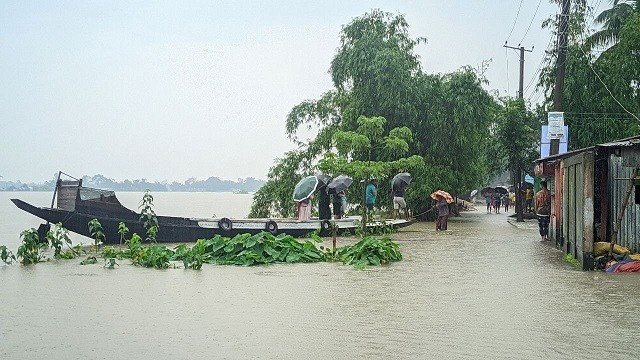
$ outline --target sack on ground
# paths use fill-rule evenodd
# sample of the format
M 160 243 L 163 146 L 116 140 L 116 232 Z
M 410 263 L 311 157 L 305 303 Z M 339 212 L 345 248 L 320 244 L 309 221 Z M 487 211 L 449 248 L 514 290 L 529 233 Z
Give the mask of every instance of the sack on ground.
M 611 244 L 612 243 L 606 242 L 594 242 L 593 253 L 595 257 L 596 257 L 608 254 Z M 629 254 L 630 250 L 628 248 L 616 244 L 613 249 L 613 253 L 621 255 Z

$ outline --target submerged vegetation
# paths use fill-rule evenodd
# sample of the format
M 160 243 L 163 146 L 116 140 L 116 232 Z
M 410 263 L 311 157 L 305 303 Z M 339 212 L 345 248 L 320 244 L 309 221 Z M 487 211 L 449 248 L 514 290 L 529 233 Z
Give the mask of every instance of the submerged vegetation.
M 248 266 L 283 263 L 342 262 L 353 266 L 357 269 L 364 269 L 368 266 L 377 266 L 402 260 L 402 256 L 397 245 L 388 238 L 379 239 L 370 235 L 355 244 L 332 250 L 321 245 L 323 239 L 312 233 L 310 240 L 300 241 L 292 236 L 284 234 L 275 236 L 267 232 L 262 232 L 254 235 L 241 234 L 231 238 L 217 235 L 209 239 L 200 239 L 192 246 L 181 244 L 172 249 L 164 245 L 153 243 L 145 246 L 141 237 L 135 233 L 121 247 L 107 246 L 98 253 L 98 235 L 93 246 L 96 253 L 81 261 L 81 265 L 98 264 L 98 258 L 104 259 L 104 268 L 113 269 L 120 266 L 118 260 L 129 259 L 132 265 L 157 269 L 180 268 L 198 270 L 205 264 Z M 24 230 L 21 235 L 23 242 L 15 255 L 4 246 L 0 246 L 0 259 L 7 265 L 19 260 L 24 266 L 50 260 L 46 256 L 46 251 L 50 246 L 54 251 L 54 259 L 72 259 L 87 253 L 80 245 L 72 247 L 67 231 L 59 223 L 45 236 L 46 241 L 40 241 L 36 229 Z M 97 235 L 101 226 L 95 218 L 91 225 Z M 61 249 L 63 244 L 67 244 L 69 250 L 65 253 Z M 124 230 L 126 226 L 122 222 L 119 227 Z
M 209 239 L 200 239 L 191 247 L 181 244 L 172 249 L 156 243 L 156 235 L 159 228 L 157 217 L 153 209 L 153 198 L 147 190 L 140 203 L 141 213 L 140 220 L 144 225 L 147 235 L 145 240 L 134 232 L 128 240 L 129 229 L 123 221 L 118 224 L 118 233 L 121 247 L 105 246 L 99 253 L 100 247 L 106 242 L 105 232 L 99 220 L 94 218 L 87 224 L 94 242 L 92 246 L 94 254 L 81 261 L 81 265 L 98 264 L 98 258 L 104 259 L 104 268 L 113 269 L 120 266 L 118 260 L 129 259 L 132 265 L 157 269 L 178 268 L 180 262 L 184 269 L 200 270 L 204 264 L 232 265 L 245 266 L 280 263 L 306 263 L 328 261 L 341 261 L 346 264 L 353 264 L 355 268 L 362 269 L 370 265 L 380 265 L 402 260 L 398 246 L 388 238 L 378 239 L 369 235 L 356 244 L 337 249 L 330 249 L 320 245 L 323 241 L 319 234 L 320 229 L 309 235 L 310 240 L 300 241 L 292 236 L 284 234 L 276 236 L 268 232 L 262 232 L 254 235 L 240 234 L 231 238 L 217 235 Z M 59 223 L 40 240 L 38 230 L 32 228 L 21 233 L 22 243 L 15 255 L 4 246 L 0 246 L 0 260 L 9 265 L 19 260 L 25 266 L 48 260 L 45 252 L 50 248 L 54 250 L 53 259 L 72 259 L 88 253 L 80 244 L 73 246 L 67 230 Z M 369 233 L 376 234 L 389 234 L 395 230 L 394 226 L 383 222 Z M 61 250 L 66 243 L 68 251 Z M 144 245 L 145 241 L 150 245 Z

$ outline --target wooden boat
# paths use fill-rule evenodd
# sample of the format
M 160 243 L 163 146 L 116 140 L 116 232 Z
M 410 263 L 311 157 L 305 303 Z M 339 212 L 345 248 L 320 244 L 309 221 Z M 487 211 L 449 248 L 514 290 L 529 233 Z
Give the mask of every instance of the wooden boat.
M 17 207 L 46 221 L 38 230 L 42 239 L 49 228 L 50 223 L 60 223 L 68 230 L 87 237 L 91 237 L 88 224 L 92 219 L 97 219 L 103 228 L 107 244 L 116 244 L 120 242 L 119 223 L 123 221 L 129 230 L 129 235 L 136 233 L 145 238 L 146 231 L 138 213 L 127 208 L 120 203 L 113 191 L 83 187 L 81 179 L 72 181 L 58 179 L 52 202 L 51 207 L 37 207 L 19 199 L 10 199 Z M 199 239 L 208 239 L 218 234 L 228 237 L 246 233 L 255 234 L 264 231 L 277 235 L 283 233 L 298 237 L 307 235 L 319 229 L 322 236 L 329 236 L 334 222 L 337 226 L 337 233 L 342 234 L 348 231 L 353 233 L 360 224 L 360 217 L 349 217 L 337 220 L 325 220 L 313 219 L 306 221 L 300 221 L 296 219 L 242 219 L 218 218 L 188 218 L 165 216 L 157 216 L 159 228 L 156 238 L 158 242 L 194 242 Z M 399 227 L 410 225 L 412 221 L 402 220 L 387 220 L 370 223 L 369 227 L 385 225 Z

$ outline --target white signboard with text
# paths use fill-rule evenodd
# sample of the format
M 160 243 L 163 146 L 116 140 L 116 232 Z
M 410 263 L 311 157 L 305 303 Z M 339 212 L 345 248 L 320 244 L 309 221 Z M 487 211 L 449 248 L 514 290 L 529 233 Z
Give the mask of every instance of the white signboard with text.
M 547 139 L 562 139 L 564 135 L 564 112 L 548 112 L 548 126 Z

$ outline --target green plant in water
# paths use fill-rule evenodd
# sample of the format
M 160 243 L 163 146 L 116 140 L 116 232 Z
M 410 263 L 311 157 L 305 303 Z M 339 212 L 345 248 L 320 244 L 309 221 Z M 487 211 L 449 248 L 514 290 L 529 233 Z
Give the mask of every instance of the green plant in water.
M 138 256 L 139 257 L 142 250 L 142 240 L 140 236 L 135 232 L 127 242 L 126 240 L 127 248 L 123 253 L 124 257 L 131 259 L 133 262 L 137 261 Z
M 149 192 L 149 190 L 146 190 L 140 203 L 139 207 L 141 215 L 139 220 L 143 222 L 143 225 L 147 232 L 147 241 L 154 243 L 156 242 L 157 234 L 159 227 L 157 217 L 153 208 L 153 196 Z
M 86 250 L 82 249 L 82 244 L 77 244 L 69 249 L 68 251 L 62 251 L 60 254 L 60 258 L 63 259 L 73 259 L 83 254 L 86 254 Z
M 204 263 L 211 262 L 212 258 L 211 254 L 207 250 L 207 244 L 205 240 L 199 239 L 191 249 L 184 244 L 182 244 L 176 247 L 171 260 L 182 260 L 185 269 L 200 270 Z
M 153 226 L 148 229 L 147 230 L 147 236 L 146 241 L 152 243 L 157 243 L 157 236 L 158 228 L 157 226 Z
M 115 258 L 110 258 L 105 260 L 105 263 L 103 267 L 109 269 L 115 269 L 116 266 L 120 267 L 119 266 L 119 264 L 117 263 Z
M 124 244 L 125 236 L 128 234 L 129 230 L 127 226 L 126 226 L 124 222 L 119 222 L 118 228 L 118 232 L 120 235 L 120 245 Z
M 97 262 L 97 258 L 93 256 L 89 256 L 84 260 L 79 263 L 82 265 L 96 264 Z
M 106 246 L 105 248 L 104 246 L 102 253 L 101 252 L 101 257 L 106 260 L 113 258 L 116 259 L 122 259 L 127 257 L 126 252 L 126 250 L 123 250 L 117 249 L 112 246 Z
M 33 228 L 25 230 L 21 233 L 22 243 L 18 248 L 16 255 L 16 258 L 20 260 L 23 265 L 28 265 L 38 263 L 44 259 L 43 251 L 48 247 L 48 243 L 40 242 L 37 230 Z
M 571 254 L 567 254 L 564 256 L 564 260 L 575 267 L 578 268 L 581 266 L 578 260 Z
M 173 251 L 167 248 L 163 245 L 156 244 L 149 247 L 143 247 L 134 261 L 133 257 L 131 262 L 135 265 L 146 267 L 150 267 L 158 269 L 165 269 L 169 267 L 171 259 L 173 255 Z
M 361 270 L 370 265 L 376 266 L 402 260 L 402 255 L 397 244 L 392 241 L 388 238 L 379 239 L 372 236 L 368 236 L 353 245 L 340 247 L 336 253 L 336 257 L 346 264 L 354 265 L 355 268 Z
M 68 230 L 63 227 L 61 223 L 57 223 L 51 231 L 47 232 L 46 237 L 54 251 L 54 258 L 62 258 L 67 259 L 76 257 L 78 254 L 74 250 L 72 246 L 72 241 L 69 236 Z M 62 247 L 65 243 L 70 250 L 67 252 L 63 252 Z
M 98 246 L 99 244 L 104 242 L 106 240 L 104 232 L 102 226 L 98 220 L 94 218 L 88 224 L 91 236 L 94 240 L 94 246 L 95 252 L 97 252 Z
M 15 261 L 16 261 L 16 256 L 9 250 L 8 250 L 6 246 L 2 245 L 1 247 L 0 245 L 0 260 L 2 260 L 5 264 L 10 265 Z

